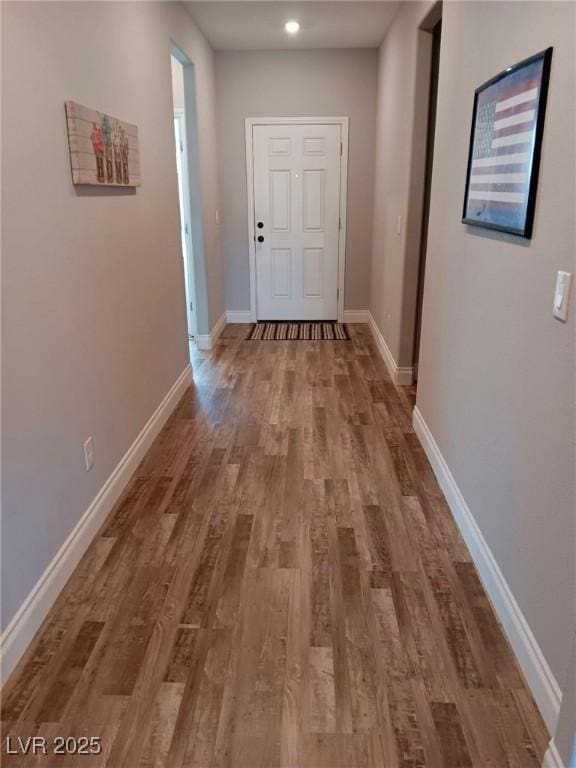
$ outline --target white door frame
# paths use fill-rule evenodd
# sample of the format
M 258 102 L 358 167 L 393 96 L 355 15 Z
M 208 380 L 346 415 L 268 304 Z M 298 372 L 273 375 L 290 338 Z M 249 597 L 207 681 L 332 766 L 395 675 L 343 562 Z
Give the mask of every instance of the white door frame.
M 252 322 L 257 322 L 255 224 L 254 197 L 254 173 L 253 128 L 257 126 L 282 125 L 341 125 L 341 133 L 342 149 L 340 163 L 340 225 L 338 245 L 338 281 L 337 316 L 338 323 L 344 321 L 344 288 L 345 264 L 347 185 L 349 117 L 262 117 L 245 119 L 248 212 L 249 258 L 250 286 L 250 313 Z
M 186 248 L 183 257 L 186 263 L 185 277 L 186 281 L 186 295 L 188 327 L 189 336 L 197 336 L 196 297 L 195 281 L 194 244 L 192 240 L 189 188 L 189 175 L 185 123 L 185 110 L 181 108 L 174 108 L 174 119 L 180 121 L 180 129 L 185 128 L 182 132 L 181 139 L 183 146 L 181 150 L 181 166 L 182 188 L 179 192 L 179 202 L 184 207 L 184 211 L 180 210 L 180 216 L 184 215 L 185 221 L 181 223 L 185 229 Z M 180 191 L 183 196 L 180 202 Z M 189 305 L 192 301 L 192 309 Z

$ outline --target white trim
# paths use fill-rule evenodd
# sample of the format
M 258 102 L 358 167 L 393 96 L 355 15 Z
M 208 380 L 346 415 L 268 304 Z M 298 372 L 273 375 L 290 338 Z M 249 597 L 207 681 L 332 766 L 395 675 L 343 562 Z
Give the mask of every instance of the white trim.
M 346 116 L 345 118 L 340 118 L 342 147 L 341 158 L 340 193 L 340 218 L 339 241 L 338 268 L 338 321 L 343 323 L 344 311 L 345 274 L 346 264 L 346 237 L 347 215 L 347 191 L 348 169 L 349 137 L 349 120 Z
M 80 519 L 4 631 L 0 639 L 0 652 L 2 660 L 2 683 L 4 683 L 26 650 L 50 609 L 57 598 L 107 516 L 120 496 L 151 444 L 162 428 L 191 382 L 191 368 L 189 364 L 180 375 Z
M 226 325 L 226 313 L 222 313 L 210 332 L 211 333 L 203 335 L 197 334 L 194 339 L 198 350 L 205 351 L 209 351 L 213 348 L 224 329 Z
M 344 310 L 343 317 L 343 323 L 355 324 L 360 323 L 365 324 L 369 323 L 369 310 Z
M 389 373 L 394 384 L 398 386 L 410 386 L 413 382 L 413 367 L 402 367 L 398 366 L 372 314 L 368 310 L 368 322 L 377 346 L 383 358 Z
M 440 486 L 473 559 L 485 589 L 490 598 L 550 733 L 554 733 L 560 709 L 561 691 L 529 626 L 459 488 L 430 430 L 417 406 L 413 410 L 413 427 L 429 460 Z
M 257 322 L 256 289 L 256 266 L 255 243 L 254 212 L 253 146 L 253 127 L 259 125 L 341 125 L 341 133 L 342 149 L 340 167 L 340 222 L 338 254 L 338 295 L 337 318 L 339 322 L 344 322 L 344 288 L 346 257 L 347 186 L 348 174 L 349 118 L 345 116 L 338 117 L 273 117 L 245 118 L 245 127 L 247 189 L 248 233 L 250 286 L 250 304 L 251 322 Z
M 227 310 L 225 314 L 226 314 L 226 324 L 248 324 L 252 322 L 250 310 Z
M 542 768 L 565 768 L 565 765 L 555 745 L 554 739 L 551 739 L 547 750 L 544 756 Z
M 245 120 L 245 128 L 246 164 L 247 182 L 247 204 L 248 226 L 249 266 L 250 310 L 251 322 L 257 322 L 256 298 L 256 259 L 255 238 L 254 215 L 254 189 L 253 166 L 253 148 L 252 133 L 253 123 L 248 119 Z
M 196 280 L 192 234 L 192 222 L 190 200 L 187 135 L 185 109 L 174 107 L 174 119 L 179 121 L 180 140 L 182 144 L 182 148 L 175 147 L 177 155 L 180 153 L 181 191 L 179 182 L 179 207 L 180 217 L 184 216 L 185 222 L 185 232 L 184 237 L 186 245 L 183 257 L 185 264 L 185 272 L 184 277 L 185 281 L 186 315 L 189 334 L 194 336 L 197 332 L 197 324 L 196 307 L 197 303 L 196 292 Z

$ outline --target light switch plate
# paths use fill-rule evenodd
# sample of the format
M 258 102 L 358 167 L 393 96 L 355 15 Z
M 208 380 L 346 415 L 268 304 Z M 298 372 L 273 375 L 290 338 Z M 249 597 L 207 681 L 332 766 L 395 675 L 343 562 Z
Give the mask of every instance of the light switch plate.
M 573 274 L 563 271 L 558 271 L 557 274 L 553 305 L 553 315 L 561 321 L 566 322 L 568 318 L 569 307 L 571 294 L 571 289 Z

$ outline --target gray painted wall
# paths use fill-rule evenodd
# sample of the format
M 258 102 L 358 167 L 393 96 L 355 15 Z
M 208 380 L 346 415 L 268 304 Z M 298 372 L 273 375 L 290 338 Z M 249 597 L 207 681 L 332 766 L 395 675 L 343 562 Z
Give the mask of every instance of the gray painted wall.
M 523 2 L 521 15 L 517 2 L 444 2 L 438 105 L 417 404 L 537 640 L 559 685 L 568 685 L 567 669 L 576 611 L 575 384 L 575 296 L 569 324 L 561 324 L 551 315 L 556 270 L 575 271 L 575 39 L 576 5 L 556 2 Z M 434 3 L 406 3 L 396 17 L 380 49 L 379 66 L 371 310 L 398 364 L 411 365 L 413 327 L 411 297 L 415 297 L 415 268 L 420 225 L 421 195 L 414 181 L 423 168 L 423 153 L 409 127 L 418 120 L 427 89 L 425 60 L 430 39 L 419 29 Z M 527 241 L 462 225 L 461 216 L 474 89 L 504 68 L 552 45 L 554 50 L 533 240 Z M 566 755 L 575 718 L 573 691 L 566 691 L 559 745 Z M 400 236 L 396 234 L 396 216 L 403 215 L 406 224 Z
M 432 2 L 411 2 L 405 4 L 395 18 L 379 51 L 379 58 L 372 249 L 370 310 L 398 366 L 412 366 L 412 356 L 420 247 L 429 82 L 429 65 L 431 54 L 431 35 L 417 28 L 433 6 Z M 402 218 L 398 234 L 398 217 Z
M 551 317 L 556 269 L 575 270 L 575 43 L 576 5 L 567 3 L 543 2 L 523 3 L 520 15 L 517 2 L 444 4 L 437 123 L 423 317 L 422 346 L 417 404 L 539 644 L 558 683 L 563 685 L 571 648 L 576 608 L 575 508 L 575 302 L 568 325 Z M 465 226 L 460 222 L 474 89 L 502 69 L 551 45 L 554 49 L 533 240 L 529 241 Z
M 2 627 L 10 620 L 111 473 L 188 362 L 182 262 L 179 227 L 170 74 L 170 37 L 192 59 L 196 68 L 201 181 L 210 312 L 213 322 L 222 312 L 220 250 L 215 218 L 217 202 L 213 53 L 185 10 L 174 3 L 19 3 L 2 3 L 2 137 L 3 141 L 2 248 L 3 439 L 2 464 Z M 138 125 L 143 186 L 134 193 L 75 190 L 71 182 L 64 107 L 67 98 L 98 108 Z M 88 474 L 83 467 L 82 443 L 90 434 L 95 437 L 96 465 Z
M 368 305 L 371 249 L 371 232 L 377 66 L 377 51 L 369 49 L 257 52 L 217 52 L 218 139 L 220 156 L 221 223 L 225 279 L 225 305 L 228 310 L 248 310 L 250 306 L 246 183 L 245 132 L 244 121 L 246 117 L 275 116 L 335 116 L 346 115 L 350 117 L 350 145 L 348 178 L 347 265 L 345 285 L 345 309 L 366 309 Z

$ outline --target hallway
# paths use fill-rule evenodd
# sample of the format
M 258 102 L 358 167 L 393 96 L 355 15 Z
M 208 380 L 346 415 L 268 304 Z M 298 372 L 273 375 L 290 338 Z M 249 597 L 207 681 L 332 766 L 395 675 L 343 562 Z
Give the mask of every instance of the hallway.
M 405 388 L 394 388 L 367 326 L 350 325 L 351 342 L 245 342 L 248 326 L 228 326 L 213 352 L 194 359 L 195 385 L 183 398 L 52 610 L 5 691 L 2 718 L 5 736 L 93 736 L 102 738 L 102 755 L 5 758 L 5 766 L 167 767 L 306 768 L 488 768 L 539 768 L 549 738 L 410 423 L 412 406 Z

